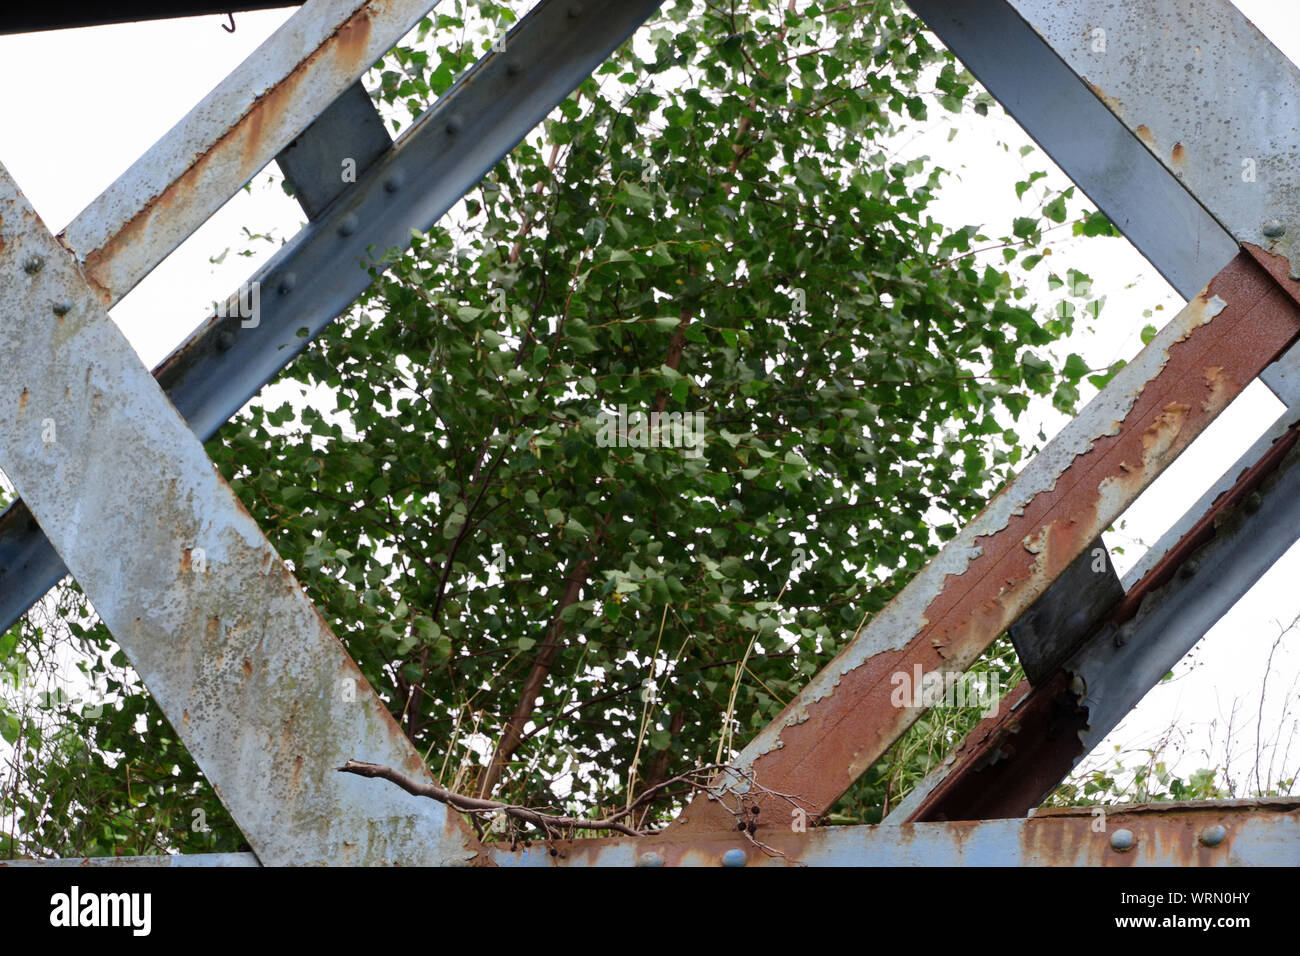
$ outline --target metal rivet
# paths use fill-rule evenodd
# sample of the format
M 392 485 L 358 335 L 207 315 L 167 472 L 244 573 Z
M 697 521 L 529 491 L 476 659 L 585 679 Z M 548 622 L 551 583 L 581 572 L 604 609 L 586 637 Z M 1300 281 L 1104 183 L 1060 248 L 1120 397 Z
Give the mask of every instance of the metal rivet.
M 71 311 L 72 307 L 70 303 L 63 301 L 52 304 L 53 311 L 56 316 L 60 317 L 64 316 Z
M 26 260 L 23 265 L 24 271 L 29 275 L 34 275 L 40 272 L 44 265 L 44 261 L 42 257 L 38 255 L 33 255 Z
M 387 178 L 384 183 L 384 187 L 385 191 L 391 194 L 395 193 L 401 189 L 405 183 L 405 178 L 400 171 L 396 171 Z
M 641 854 L 638 858 L 636 866 L 640 867 L 661 867 L 665 864 L 663 857 L 657 853 L 650 852 Z
M 722 865 L 725 867 L 745 867 L 747 860 L 747 856 L 744 850 L 738 848 L 734 848 L 725 852 L 722 857 Z
M 1212 825 L 1204 828 L 1199 835 L 1199 842 L 1206 847 L 1214 847 L 1219 845 L 1226 838 L 1227 832 L 1226 828 L 1221 825 Z
M 286 295 L 292 291 L 296 286 L 296 273 L 290 272 L 284 275 L 278 284 L 277 290 L 280 295 Z
M 1086 683 L 1081 675 L 1075 674 L 1072 678 L 1070 684 L 1070 689 L 1074 696 L 1081 698 L 1086 694 Z
M 1110 840 L 1110 845 L 1116 852 L 1123 852 L 1129 850 L 1134 846 L 1135 842 L 1134 834 L 1129 829 L 1117 829 L 1111 833 Z
M 1257 491 L 1252 491 L 1246 498 L 1244 504 L 1244 509 L 1247 513 L 1252 514 L 1258 512 L 1262 504 L 1262 495 Z
M 453 135 L 457 134 L 463 128 L 463 118 L 458 114 L 453 114 L 448 118 L 445 129 L 447 133 Z
M 235 334 L 233 330 L 229 329 L 222 329 L 217 335 L 215 344 L 218 351 L 223 352 L 227 351 L 235 344 Z
M 505 69 L 507 76 L 513 77 L 518 76 L 521 71 L 521 66 L 518 61 L 511 59 L 506 62 Z
M 1183 563 L 1179 570 L 1179 574 L 1181 578 L 1186 579 L 1195 575 L 1199 569 L 1199 562 L 1194 557 Z
M 1262 227 L 1263 235 L 1268 238 L 1275 239 L 1283 237 L 1286 232 L 1286 227 L 1281 220 L 1276 218 L 1265 221 Z
M 359 225 L 358 219 L 355 214 L 349 213 L 343 217 L 338 226 L 338 232 L 342 237 L 350 236 L 355 233 Z
M 575 19 L 581 16 L 583 11 L 582 5 L 578 3 L 575 3 L 570 5 L 567 11 L 567 14 L 570 19 Z
M 1123 624 L 1118 630 L 1114 639 L 1114 643 L 1116 647 L 1123 647 L 1132 637 L 1135 630 L 1135 624 L 1131 620 Z

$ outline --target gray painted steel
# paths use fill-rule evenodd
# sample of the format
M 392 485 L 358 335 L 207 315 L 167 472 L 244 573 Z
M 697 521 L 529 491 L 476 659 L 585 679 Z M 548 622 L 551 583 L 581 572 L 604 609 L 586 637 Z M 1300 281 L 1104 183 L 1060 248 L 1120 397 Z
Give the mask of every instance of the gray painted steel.
M 392 140 L 363 83 L 353 84 L 276 157 L 276 161 L 298 201 L 311 220 L 319 218 L 328 206 L 355 184 L 362 174 L 392 146 Z M 350 183 L 345 177 L 345 165 L 351 162 Z
M 1092 543 L 1056 580 L 1008 631 L 1028 679 L 1035 685 L 1049 679 L 1065 659 L 1089 636 L 1097 621 L 1123 598 L 1125 592 L 1111 562 L 1108 550 L 1100 538 Z
M 0 466 L 15 485 L 264 864 L 455 864 L 471 857 L 473 841 L 463 822 L 442 805 L 334 771 L 349 757 L 383 762 L 428 780 L 423 762 L 253 520 L 217 473 L 202 446 L 99 303 L 73 258 L 45 228 L 7 172 L 0 168 L 0 369 Z
M 102 304 L 109 309 L 282 150 L 424 16 L 438 0 L 310 0 L 67 226 L 61 237 L 90 269 Z
M 1081 736 L 1085 755 L 1097 745 L 1300 537 L 1300 448 L 1296 448 L 1260 489 L 1259 508 L 1253 513 L 1241 507 L 1216 528 L 1215 537 L 1194 555 L 1195 574 L 1181 573 L 1160 590 L 1146 597 L 1135 618 L 1124 626 L 1121 648 L 1116 646 L 1117 630 L 1108 623 L 1065 666 L 1083 678 L 1089 727 Z M 1300 419 L 1300 406 L 1287 411 L 1170 532 L 1150 550 L 1163 555 L 1182 536 L 1183 528 L 1204 513 L 1225 483 L 1229 485 L 1264 453 L 1275 439 Z M 1131 588 L 1143 573 L 1141 565 L 1125 579 Z
M 1151 262 L 1185 299 L 1191 299 L 1238 251 L 1233 238 L 1162 165 L 1086 85 L 1082 78 L 1022 19 L 1007 0 L 908 0 L 911 7 L 1062 169 Z M 1144 74 L 1149 83 L 1169 82 L 1168 63 Z M 1075 5 L 1095 10 L 1104 7 L 1093 0 Z M 1127 5 L 1112 2 L 1103 6 L 1112 10 Z M 1146 6 L 1141 0 L 1132 7 Z
M 239 319 L 210 319 L 154 371 L 168 396 L 201 440 L 207 440 L 365 290 L 371 280 L 364 266 L 368 251 L 409 247 L 411 229 L 427 230 L 650 15 L 663 0 L 611 0 L 583 5 L 575 17 L 572 3 L 547 0 L 527 15 L 506 38 L 504 52 L 492 52 L 469 71 L 340 198 L 323 218 L 309 224 L 251 279 L 263 289 L 258 327 L 244 329 Z M 0 631 L 10 626 L 66 573 L 63 565 L 33 522 L 23 520 L 16 505 L 0 524 Z M 452 120 L 462 124 L 455 135 L 447 131 Z M 345 236 L 339 231 L 354 222 L 356 230 Z

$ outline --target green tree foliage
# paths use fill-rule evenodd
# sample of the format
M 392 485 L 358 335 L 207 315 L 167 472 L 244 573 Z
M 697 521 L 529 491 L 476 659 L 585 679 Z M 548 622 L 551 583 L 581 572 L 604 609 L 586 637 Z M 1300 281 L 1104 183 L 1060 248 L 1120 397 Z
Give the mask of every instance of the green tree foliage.
M 476 187 L 454 214 L 399 255 L 351 312 L 336 322 L 278 380 L 284 403 L 256 402 L 210 442 L 209 451 L 444 785 L 585 812 L 622 803 L 651 783 L 738 750 L 982 505 L 1025 451 L 1012 423 L 1035 393 L 1071 408 L 1084 363 L 1057 365 L 1043 348 L 1069 331 L 1074 308 L 1036 308 L 1024 283 L 1043 230 L 1066 218 L 1059 195 L 1002 237 L 939 224 L 928 211 L 946 174 L 923 159 L 895 160 L 899 129 L 978 105 L 971 80 L 894 0 L 800 8 L 758 0 L 733 7 L 673 0 Z M 377 95 L 394 113 L 416 115 L 490 45 L 466 12 L 504 26 L 515 16 L 507 5 L 448 3 L 384 63 Z M 90 753 L 149 751 L 178 798 L 206 807 L 213 832 L 173 831 L 171 846 L 227 849 L 239 840 L 152 703 L 128 693 L 89 737 Z M 974 711 L 923 722 L 843 802 L 846 819 L 873 819 L 974 721 Z M 668 447 L 609 445 L 609 413 L 677 414 L 702 429 Z M 120 774 L 97 767 L 98 796 L 79 807 L 139 853 L 150 845 L 121 835 L 145 827 Z M 1014 656 L 1001 644 L 982 666 L 1015 680 Z M 1109 235 L 1111 226 L 1093 213 L 1075 231 Z M 64 834 L 46 844 L 63 852 L 91 845 Z M 983 243 L 1003 248 L 1001 262 L 974 254 Z M 102 628 L 88 640 L 112 649 Z

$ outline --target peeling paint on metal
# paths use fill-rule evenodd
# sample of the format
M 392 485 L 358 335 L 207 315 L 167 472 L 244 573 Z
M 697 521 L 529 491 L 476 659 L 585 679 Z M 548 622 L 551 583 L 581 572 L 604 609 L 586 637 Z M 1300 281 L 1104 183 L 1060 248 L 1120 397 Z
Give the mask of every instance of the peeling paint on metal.
M 102 306 L 109 309 L 309 125 L 311 121 L 379 59 L 436 4 L 437 0 L 315 0 L 306 4 L 68 226 L 61 238 L 78 256 Z
M 268 864 L 364 863 L 455 864 L 472 858 L 476 844 L 459 817 L 435 802 L 334 771 L 350 756 L 385 763 L 427 780 L 422 761 L 212 463 L 117 327 L 97 303 L 75 262 L 40 222 L 5 170 L 0 166 L 0 229 L 7 246 L 0 258 L 0 366 L 10 370 L 0 385 L 0 405 L 28 392 L 26 416 L 0 420 L 0 468 L 9 476 L 220 796 L 261 861 Z M 77 304 L 60 323 L 41 318 L 40 304 L 55 299 Z M 199 546 L 206 552 L 205 574 L 184 571 L 182 554 Z M 24 275 L 21 262 L 35 252 L 47 260 L 37 276 Z M 49 417 L 59 426 L 55 443 L 43 442 L 39 423 Z M 338 674 L 353 682 L 344 692 Z
M 1244 253 L 1165 327 L 984 511 L 949 543 L 743 751 L 736 762 L 766 787 L 803 798 L 822 811 L 916 719 L 916 711 L 889 706 L 889 674 L 920 664 L 924 671 L 958 672 L 966 669 L 1129 504 L 1235 395 L 1300 332 L 1295 309 L 1278 308 L 1283 300 L 1261 269 Z M 1215 358 L 1217 388 L 1206 389 L 1205 356 L 1231 343 L 1233 358 Z M 718 819 L 692 811 L 692 827 L 716 826 Z

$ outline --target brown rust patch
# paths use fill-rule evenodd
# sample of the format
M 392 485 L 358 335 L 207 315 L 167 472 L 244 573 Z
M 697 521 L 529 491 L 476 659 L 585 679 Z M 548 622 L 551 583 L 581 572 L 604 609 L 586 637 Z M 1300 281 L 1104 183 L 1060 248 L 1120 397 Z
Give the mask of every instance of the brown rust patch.
M 1208 314 L 1184 339 L 1168 348 L 1160 372 L 1139 387 L 1119 429 L 1098 437 L 1060 473 L 1052 490 L 1036 495 L 996 533 L 978 538 L 979 553 L 961 574 L 950 575 L 922 612 L 926 623 L 903 649 L 883 651 L 842 674 L 834 691 L 816 700 L 796 697 L 778 717 L 779 745 L 754 758 L 750 767 L 762 787 L 797 796 L 812 813 L 825 811 L 920 715 L 914 710 L 891 706 L 892 674 L 964 669 L 1025 610 L 1112 521 L 1145 485 L 1222 410 L 1203 408 L 1205 368 L 1219 365 L 1226 387 L 1217 400 L 1225 402 L 1295 340 L 1300 330 L 1300 315 L 1249 256 L 1241 254 L 1218 275 L 1198 301 L 1209 303 L 1216 295 L 1227 304 L 1210 322 Z M 717 811 L 698 798 L 687 809 L 691 828 L 717 826 Z M 1036 555 L 1021 545 L 1051 527 Z M 1142 462 L 1136 472 L 1126 475 L 1121 463 Z
M 248 657 L 244 657 L 242 663 L 242 672 L 246 678 L 253 676 L 254 668 L 252 662 Z
M 183 548 L 180 565 L 181 572 L 187 572 L 191 569 L 192 563 L 192 549 L 188 548 Z
M 155 221 L 165 222 L 179 216 L 174 210 L 185 208 L 206 193 L 205 178 L 210 168 L 221 166 L 229 153 L 238 149 L 242 179 L 252 178 L 264 163 L 258 152 L 264 138 L 264 126 L 267 116 L 280 116 L 297 98 L 297 91 L 305 80 L 314 85 L 321 83 L 321 75 L 308 76 L 309 71 L 325 56 L 333 58 L 328 72 L 349 73 L 358 66 L 366 67 L 365 52 L 372 28 L 369 9 L 362 9 L 341 25 L 274 87 L 255 99 L 246 113 L 240 117 L 203 153 L 196 157 L 190 166 L 144 205 L 97 249 L 88 251 L 84 257 L 84 275 L 106 308 L 127 290 L 113 290 L 110 285 L 113 261 L 126 249 L 150 232 Z
M 1106 93 L 1097 85 L 1089 81 L 1085 80 L 1086 84 L 1093 93 L 1113 112 L 1118 116 L 1122 116 L 1123 110 L 1123 103 L 1118 97 L 1112 96 Z
M 28 388 L 24 387 L 19 397 L 18 406 L 18 411 L 20 415 L 24 412 L 28 403 L 30 396 L 30 392 Z
M 1136 128 L 1135 133 L 1143 142 L 1152 147 L 1156 145 L 1154 137 L 1149 127 L 1142 123 Z
M 1210 366 L 1205 369 L 1204 378 L 1209 395 L 1201 407 L 1205 411 L 1210 411 L 1212 408 L 1226 406 L 1225 394 L 1231 388 L 1231 384 L 1224 379 L 1222 366 Z
M 1171 162 L 1177 168 L 1181 168 L 1185 165 L 1186 159 L 1186 150 L 1183 143 L 1179 142 L 1174 145 L 1171 155 Z

